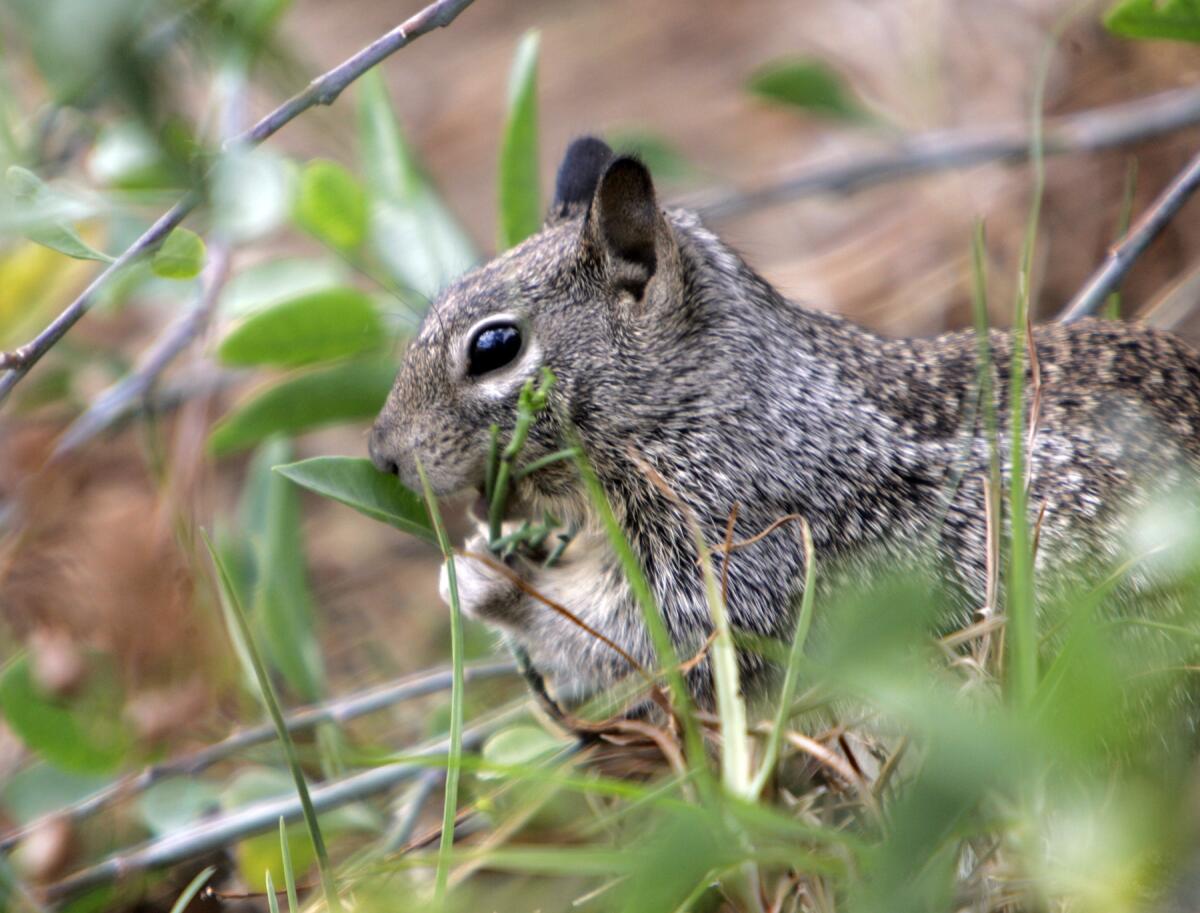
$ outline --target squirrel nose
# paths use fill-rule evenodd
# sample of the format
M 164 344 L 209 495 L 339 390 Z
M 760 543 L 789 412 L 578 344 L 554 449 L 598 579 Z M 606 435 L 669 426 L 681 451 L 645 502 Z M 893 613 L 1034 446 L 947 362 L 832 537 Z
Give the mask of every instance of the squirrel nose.
M 371 459 L 377 469 L 385 474 L 398 475 L 398 462 L 387 453 L 380 429 L 376 426 L 371 431 L 368 443 L 368 451 Z

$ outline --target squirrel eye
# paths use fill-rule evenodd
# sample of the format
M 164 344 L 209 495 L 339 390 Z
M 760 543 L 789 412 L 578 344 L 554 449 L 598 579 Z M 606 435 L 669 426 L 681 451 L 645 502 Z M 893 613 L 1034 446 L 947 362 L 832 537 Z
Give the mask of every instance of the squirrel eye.
M 467 372 L 469 376 L 478 376 L 502 368 L 515 360 L 522 348 L 521 333 L 516 325 L 506 323 L 487 326 L 479 330 L 469 345 Z

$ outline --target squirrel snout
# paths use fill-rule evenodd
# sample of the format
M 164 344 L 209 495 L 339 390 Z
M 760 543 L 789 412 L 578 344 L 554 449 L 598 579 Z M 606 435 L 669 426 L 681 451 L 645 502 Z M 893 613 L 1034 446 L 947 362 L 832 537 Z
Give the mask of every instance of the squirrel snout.
M 377 469 L 385 474 L 399 475 L 399 466 L 392 447 L 387 444 L 385 431 L 377 424 L 372 429 L 369 436 L 368 445 L 369 456 Z

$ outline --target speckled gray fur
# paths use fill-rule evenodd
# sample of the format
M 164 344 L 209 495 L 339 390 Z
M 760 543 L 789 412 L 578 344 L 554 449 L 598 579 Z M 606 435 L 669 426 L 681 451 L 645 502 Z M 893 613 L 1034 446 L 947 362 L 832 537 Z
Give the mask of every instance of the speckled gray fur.
M 630 454 L 651 463 L 698 518 L 708 543 L 720 543 L 731 507 L 740 504 L 735 537 L 747 539 L 786 513 L 807 517 L 822 564 L 854 568 L 866 555 L 905 559 L 937 554 L 963 620 L 982 604 L 986 575 L 983 484 L 989 453 L 976 403 L 977 344 L 972 332 L 919 340 L 885 339 L 850 322 L 788 302 L 687 211 L 659 211 L 645 169 L 625 158 L 612 161 L 587 139 L 565 160 L 550 221 L 542 232 L 460 280 L 437 301 L 414 340 L 370 439 L 374 460 L 415 487 L 418 456 L 439 495 L 481 486 L 490 423 L 511 429 L 519 385 L 545 365 L 557 376 L 550 407 L 535 424 L 524 458 L 532 460 L 563 446 L 560 416 L 574 424 L 628 539 L 639 556 L 680 655 L 698 650 L 711 629 L 691 536 L 677 508 L 649 482 Z M 1194 479 L 1200 469 L 1200 357 L 1176 337 L 1133 324 L 1089 320 L 1034 331 L 1042 378 L 1041 412 L 1032 458 L 1031 517 L 1045 503 L 1037 567 L 1043 575 L 1099 555 L 1116 561 L 1125 546 L 1114 530 L 1130 508 Z M 568 607 L 646 664 L 654 664 L 639 611 L 571 465 L 560 462 L 518 484 L 518 502 L 581 525 L 582 531 L 555 568 L 516 564 L 531 586 Z M 600 688 L 628 671 L 611 650 L 480 564 L 458 560 L 467 610 L 506 631 L 559 686 Z M 788 637 L 805 564 L 799 530 L 793 523 L 731 557 L 728 605 L 735 627 L 765 636 Z M 526 346 L 514 365 L 480 379 L 463 376 L 464 346 L 473 326 L 493 314 L 509 314 L 521 324 Z M 1001 427 L 1007 424 L 1009 335 L 991 333 Z M 701 702 L 711 702 L 709 670 L 701 664 L 689 680 Z M 752 683 L 761 671 L 756 657 L 745 655 L 742 669 Z

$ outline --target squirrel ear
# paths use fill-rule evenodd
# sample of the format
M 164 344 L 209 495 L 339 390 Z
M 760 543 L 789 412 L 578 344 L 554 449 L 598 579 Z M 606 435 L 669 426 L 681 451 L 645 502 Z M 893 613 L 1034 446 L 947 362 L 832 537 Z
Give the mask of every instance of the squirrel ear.
M 640 299 L 657 266 L 656 242 L 661 218 L 650 173 L 637 158 L 623 156 L 612 161 L 603 174 L 592 201 L 585 230 L 585 238 L 606 254 L 618 285 Z
M 596 137 L 586 136 L 575 139 L 567 148 L 557 174 L 554 198 L 546 220 L 548 226 L 582 214 L 591 202 L 602 175 L 613 154 L 609 146 Z

